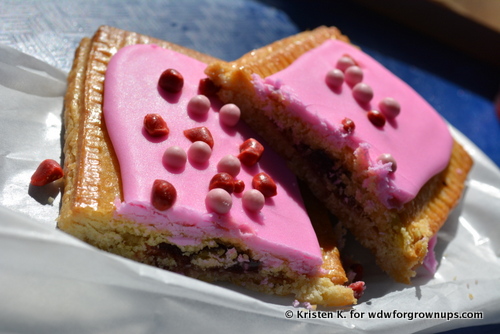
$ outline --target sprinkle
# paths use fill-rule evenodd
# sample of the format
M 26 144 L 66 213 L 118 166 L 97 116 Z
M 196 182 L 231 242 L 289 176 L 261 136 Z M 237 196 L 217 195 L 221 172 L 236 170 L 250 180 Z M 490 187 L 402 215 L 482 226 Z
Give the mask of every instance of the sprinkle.
M 259 161 L 264 151 L 264 147 L 258 141 L 253 138 L 249 138 L 244 142 L 240 145 L 240 153 L 237 158 L 246 166 L 251 166 Z
M 44 159 L 39 165 L 31 177 L 30 183 L 35 186 L 42 186 L 50 183 L 62 178 L 64 174 L 63 170 L 59 163 L 52 159 Z
M 370 102 L 373 97 L 373 92 L 372 88 L 368 85 L 362 82 L 360 82 L 354 86 L 352 91 L 353 97 L 360 103 L 365 104 L 369 102 Z
M 148 133 L 150 135 L 154 137 L 156 137 L 165 136 L 169 134 L 169 129 L 166 122 L 162 117 L 161 115 L 157 114 L 147 114 L 144 118 L 143 124 L 145 129 Z
M 231 127 L 235 126 L 238 122 L 240 118 L 241 114 L 240 108 L 234 104 L 229 103 L 221 107 L 221 108 L 219 112 L 220 117 L 220 121 L 224 124 L 230 127 Z
M 192 162 L 202 164 L 208 161 L 212 153 L 210 146 L 206 143 L 202 141 L 196 141 L 189 147 L 187 155 L 188 155 L 188 159 Z
M 272 197 L 277 195 L 277 187 L 273 179 L 267 174 L 263 172 L 261 172 L 254 176 L 252 181 L 252 185 L 254 189 L 256 189 L 262 193 L 265 197 Z
M 395 159 L 394 158 L 391 154 L 385 153 L 386 154 L 382 154 L 376 159 L 379 161 L 383 163 L 383 164 L 390 163 L 391 163 L 391 172 L 395 172 L 397 168 L 397 164 Z
M 343 128 L 345 132 L 349 134 L 353 132 L 355 128 L 355 122 L 348 118 L 344 118 L 342 121 Z
M 325 82 L 330 86 L 334 88 L 338 88 L 343 84 L 344 80 L 344 74 L 341 70 L 337 69 L 333 69 L 329 71 L 328 71 L 325 78 Z
M 168 69 L 161 73 L 158 84 L 161 88 L 166 91 L 172 93 L 177 93 L 181 91 L 183 87 L 184 81 L 183 77 L 177 70 L 173 69 Z
M 394 118 L 399 115 L 401 108 L 399 102 L 392 98 L 388 97 L 386 97 L 379 103 L 379 107 L 380 109 L 385 115 L 386 116 L 390 118 Z
M 242 203 L 243 207 L 249 211 L 256 212 L 257 212 L 261 211 L 265 204 L 265 196 L 260 191 L 255 189 L 252 189 L 245 192 L 242 197 Z
M 198 127 L 186 130 L 183 132 L 186 138 L 187 138 L 192 142 L 198 141 L 202 141 L 206 143 L 211 147 L 209 148 L 213 148 L 214 142 L 213 138 L 211 133 L 207 127 L 201 126 L 203 127 Z
M 234 186 L 235 180 L 230 174 L 222 172 L 224 173 L 219 173 L 213 176 L 209 184 L 209 190 L 215 189 L 216 188 L 220 188 L 225 190 L 230 194 L 234 192 Z
M 218 162 L 217 167 L 217 171 L 220 172 L 224 172 L 228 173 L 232 176 L 235 177 L 240 173 L 241 167 L 241 163 L 239 159 L 233 155 L 226 155 Z
M 187 160 L 187 155 L 185 151 L 181 147 L 177 146 L 172 146 L 168 148 L 164 151 L 163 158 L 163 162 L 168 166 L 176 169 L 184 167 L 185 164 Z
M 209 111 L 210 107 L 210 100 L 204 95 L 197 95 L 193 97 L 192 97 L 188 103 L 187 108 L 188 112 L 197 115 L 204 115 Z
M 232 206 L 232 199 L 230 194 L 225 190 L 220 188 L 216 188 L 209 191 L 206 197 L 205 202 L 208 211 L 213 212 L 220 214 L 225 214 L 229 212 Z
M 345 82 L 351 86 L 357 85 L 355 84 L 362 82 L 363 78 L 363 72 L 361 68 L 357 66 L 351 66 L 345 70 Z
M 368 118 L 372 124 L 376 126 L 377 127 L 382 127 L 384 126 L 386 122 L 386 118 L 385 117 L 380 111 L 376 110 L 370 110 L 367 114 Z
M 219 91 L 220 87 L 217 87 L 214 82 L 211 79 L 207 78 L 203 78 L 205 79 L 200 79 L 199 83 L 198 92 L 203 95 L 208 96 L 212 96 L 216 94 Z
M 348 68 L 351 66 L 354 66 L 355 64 L 354 60 L 351 57 L 347 56 L 342 56 L 337 62 L 336 67 L 342 71 L 343 72 Z
M 167 181 L 159 179 L 156 179 L 153 184 L 152 188 L 151 199 L 152 205 L 158 210 L 163 211 L 171 208 L 176 200 L 177 195 L 175 187 Z
M 235 180 L 234 183 L 234 193 L 241 193 L 243 192 L 245 188 L 245 184 L 243 180 Z
M 359 299 L 361 298 L 366 288 L 365 283 L 362 281 L 357 281 L 359 282 L 352 283 L 347 287 L 352 289 L 354 294 L 354 298 Z

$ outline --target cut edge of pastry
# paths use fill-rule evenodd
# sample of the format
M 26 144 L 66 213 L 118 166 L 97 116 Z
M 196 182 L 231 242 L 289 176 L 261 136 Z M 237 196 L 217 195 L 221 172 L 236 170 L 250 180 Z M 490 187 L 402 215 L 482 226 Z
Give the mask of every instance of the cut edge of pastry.
M 68 77 L 68 88 L 65 100 L 64 125 L 65 129 L 64 158 L 65 183 L 58 223 L 58 228 L 98 248 L 141 262 L 163 268 L 171 268 L 174 262 L 183 256 L 193 256 L 207 250 L 219 252 L 229 245 L 235 245 L 235 240 L 206 240 L 197 247 L 193 248 L 186 247 L 175 250 L 167 244 L 165 236 L 155 233 L 154 226 L 143 225 L 122 219 L 114 214 L 116 199 L 124 199 L 121 188 L 119 165 L 107 132 L 102 113 L 104 78 L 107 65 L 112 56 L 122 47 L 134 44 L 154 44 L 183 53 L 206 63 L 213 63 L 216 59 L 187 48 L 146 36 L 103 25 L 92 38 L 84 38 L 75 52 L 74 64 Z M 229 272 L 204 273 L 185 270 L 185 274 L 207 281 L 226 280 L 258 291 L 279 295 L 295 294 L 296 298 L 300 301 L 329 306 L 343 306 L 357 303 L 352 289 L 346 286 L 347 278 L 341 263 L 338 249 L 332 242 L 322 245 L 325 275 L 321 277 L 308 277 L 294 273 L 289 273 L 293 279 L 284 283 L 276 282 L 275 288 L 260 284 L 262 277 L 256 276 L 253 280 L 242 276 L 236 276 Z M 250 254 L 251 250 L 242 245 L 236 245 L 238 254 Z

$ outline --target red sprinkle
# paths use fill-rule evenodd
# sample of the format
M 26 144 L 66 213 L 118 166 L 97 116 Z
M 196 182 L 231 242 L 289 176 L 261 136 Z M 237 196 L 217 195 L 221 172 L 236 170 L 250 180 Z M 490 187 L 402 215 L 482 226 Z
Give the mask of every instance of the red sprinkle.
M 164 90 L 171 93 L 177 93 L 181 91 L 183 87 L 184 83 L 184 79 L 182 75 L 176 70 L 171 68 L 164 71 L 160 76 L 158 84 Z
M 163 211 L 171 208 L 176 200 L 177 194 L 175 187 L 167 181 L 159 179 L 156 179 L 153 184 L 151 198 L 152 205 L 158 210 Z
M 348 118 L 344 118 L 342 121 L 343 128 L 345 132 L 349 133 L 349 134 L 353 132 L 355 128 L 355 122 Z
M 203 127 L 198 127 L 186 130 L 184 132 L 185 137 L 189 139 L 191 142 L 202 141 L 206 143 L 211 147 L 209 148 L 213 148 L 214 142 L 213 138 L 211 134 L 211 133 L 207 127 L 201 126 Z
M 240 145 L 240 153 L 237 158 L 246 166 L 251 166 L 259 161 L 264 151 L 264 147 L 256 140 L 252 138 L 248 139 Z
M 47 160 L 42 161 L 34 173 L 31 178 L 31 184 L 35 186 L 42 186 L 52 182 L 59 179 L 63 177 L 63 171 L 59 163 L 54 160 L 50 159 L 45 159 Z
M 382 127 L 384 126 L 386 122 L 386 118 L 380 111 L 376 110 L 370 110 L 367 114 L 368 117 L 371 123 L 377 127 Z
M 277 187 L 273 179 L 267 174 L 263 172 L 260 173 L 256 175 L 255 175 L 252 181 L 252 185 L 254 189 L 259 190 L 266 198 L 268 197 L 272 197 L 277 195 Z
M 357 299 L 361 298 L 363 294 L 366 287 L 365 288 L 365 284 L 363 281 L 359 281 L 349 285 L 348 287 L 352 289 L 354 293 L 354 297 Z
M 169 134 L 169 129 L 165 120 L 158 114 L 147 114 L 144 118 L 144 126 L 149 135 L 156 137 L 163 136 L 165 136 Z
M 235 180 L 234 185 L 234 192 L 237 193 L 241 193 L 243 192 L 245 188 L 245 184 L 243 180 Z
M 216 86 L 214 82 L 209 78 L 203 78 L 205 79 L 200 79 L 198 91 L 199 93 L 204 95 L 208 97 L 209 96 L 213 96 L 219 91 L 220 87 Z
M 222 172 L 215 175 L 210 181 L 209 190 L 216 188 L 221 188 L 225 190 L 229 193 L 240 193 L 244 191 L 245 185 L 244 181 L 240 180 L 236 180 L 229 174 L 225 172 Z
M 223 172 L 215 175 L 211 180 L 209 186 L 209 190 L 211 190 L 215 188 L 221 188 L 225 190 L 230 194 L 234 192 L 235 188 L 235 180 L 230 174 Z

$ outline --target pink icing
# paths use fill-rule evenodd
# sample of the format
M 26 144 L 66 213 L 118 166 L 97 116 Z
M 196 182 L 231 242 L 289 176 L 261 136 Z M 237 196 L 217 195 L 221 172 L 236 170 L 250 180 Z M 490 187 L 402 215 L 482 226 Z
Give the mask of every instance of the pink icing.
M 327 143 L 336 147 L 348 146 L 354 150 L 358 163 L 368 171 L 364 186 L 375 191 L 383 204 L 389 208 L 399 207 L 414 198 L 425 183 L 432 177 L 444 169 L 449 160 L 453 142 L 446 123 L 432 107 L 409 86 L 369 56 L 350 44 L 335 40 L 329 40 L 322 45 L 304 54 L 287 68 L 264 79 L 254 75 L 253 82 L 262 99 L 266 99 L 270 95 L 277 95 L 291 102 L 288 109 L 291 114 L 298 116 L 311 125 Z M 325 83 L 328 79 L 327 73 L 337 67 L 345 71 L 351 65 L 342 57 L 346 55 L 350 56 L 362 71 L 362 81 L 354 87 L 365 84 L 373 91 L 373 98 L 368 90 L 355 89 L 345 83 L 340 87 L 332 87 Z M 395 99 L 400 105 L 399 113 L 393 111 L 383 126 L 374 126 L 367 116 L 368 111 L 379 108 L 380 102 L 389 97 Z M 384 164 L 376 159 L 382 154 L 390 154 L 397 163 L 397 172 L 391 173 L 391 163 Z M 355 122 L 355 130 L 350 134 L 343 130 L 342 121 L 346 117 Z M 362 103 L 363 98 L 370 102 Z
M 435 274 L 438 264 L 436 257 L 435 251 L 435 247 L 437 243 L 437 235 L 435 235 L 429 239 L 428 244 L 428 251 L 424 259 L 423 264 L 424 268 L 426 268 L 431 274 Z
M 115 201 L 117 218 L 124 217 L 159 230 L 169 230 L 173 235 L 168 241 L 183 246 L 197 244 L 201 241 L 216 238 L 238 238 L 261 257 L 262 266 L 272 266 L 288 260 L 293 269 L 301 273 L 316 274 L 322 263 L 322 256 L 316 236 L 304 208 L 295 177 L 286 169 L 285 162 L 267 147 L 260 162 L 252 167 L 242 166 L 236 178 L 245 182 L 246 189 L 251 189 L 252 177 L 262 171 L 271 175 L 278 187 L 278 196 L 266 199 L 265 204 L 259 212 L 252 212 L 244 208 L 241 194 L 231 194 L 232 206 L 228 214 L 222 215 L 207 211 L 206 200 L 210 179 L 218 173 L 217 166 L 220 160 L 228 155 L 238 156 L 239 145 L 249 138 L 254 137 L 264 144 L 241 121 L 232 128 L 220 122 L 217 102 L 213 101 L 208 113 L 188 113 L 187 108 L 190 99 L 198 94 L 198 82 L 203 78 L 206 65 L 184 55 L 152 45 L 136 45 L 122 48 L 110 61 L 105 78 L 104 115 L 107 128 L 120 165 L 124 199 Z M 180 168 L 169 168 L 162 157 L 167 148 L 176 146 L 188 152 L 192 144 L 184 135 L 182 131 L 206 125 L 213 137 L 214 143 L 210 158 L 203 164 L 193 164 L 189 160 Z M 151 188 L 155 179 L 164 179 L 173 184 L 177 191 L 177 198 L 172 208 L 160 212 L 151 206 Z M 163 92 L 158 86 L 158 77 L 166 68 L 173 68 L 179 71 L 185 79 L 182 91 L 177 94 Z M 167 123 L 170 131 L 167 137 L 153 138 L 144 132 L 142 123 L 145 113 L 159 113 Z

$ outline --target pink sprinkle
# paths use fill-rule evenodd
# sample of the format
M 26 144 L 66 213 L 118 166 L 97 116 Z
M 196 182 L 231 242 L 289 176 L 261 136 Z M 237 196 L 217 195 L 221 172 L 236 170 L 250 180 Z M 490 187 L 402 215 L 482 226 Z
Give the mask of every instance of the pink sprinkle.
M 345 77 L 346 83 L 350 85 L 351 86 L 353 86 L 361 82 L 362 82 L 364 74 L 361 68 L 357 66 L 351 66 L 345 70 Z
M 255 189 L 252 189 L 245 192 L 242 197 L 242 203 L 244 207 L 245 208 L 250 211 L 255 212 L 261 211 L 265 204 L 265 198 L 263 194 L 259 191 Z
M 354 60 L 350 57 L 348 56 L 344 56 L 340 58 L 339 59 L 337 62 L 336 67 L 342 71 L 343 72 L 348 68 L 351 66 L 354 66 L 355 64 Z
M 210 108 L 210 100 L 204 95 L 197 95 L 190 99 L 188 103 L 187 108 L 188 112 L 192 113 L 196 115 L 203 115 L 207 113 Z
M 391 154 L 386 153 L 380 155 L 377 160 L 383 163 L 383 164 L 390 163 L 391 163 L 391 172 L 395 172 L 397 168 L 397 164 L 395 159 L 394 158 Z
M 333 69 L 329 71 L 328 71 L 325 78 L 326 83 L 330 86 L 336 88 L 340 87 L 343 84 L 344 80 L 344 74 L 341 70 L 337 69 Z
M 222 106 L 219 112 L 220 117 L 220 121 L 224 124 L 231 127 L 236 125 L 238 122 L 240 118 L 241 114 L 240 108 L 234 104 L 227 104 L 223 106 Z
M 373 92 L 372 88 L 368 85 L 362 82 L 357 84 L 353 87 L 352 93 L 354 98 L 359 102 L 363 104 L 365 104 L 371 101 L 373 97 Z
M 207 195 L 205 201 L 206 206 L 208 211 L 213 212 L 220 214 L 225 214 L 229 212 L 232 206 L 232 199 L 230 194 L 226 190 L 219 188 L 215 188 L 210 190 Z
M 217 165 L 217 169 L 219 173 L 220 173 L 224 172 L 229 174 L 234 177 L 235 177 L 240 173 L 241 167 L 241 163 L 239 159 L 235 156 L 233 155 L 226 155 L 221 159 Z
M 387 117 L 394 118 L 399 115 L 401 107 L 400 106 L 399 102 L 392 98 L 388 97 L 386 97 L 379 103 L 379 107 L 380 109 Z
M 185 151 L 181 147 L 177 146 L 172 146 L 168 148 L 164 152 L 163 156 L 163 160 L 165 164 L 173 168 L 182 168 L 185 164 L 187 159 L 187 155 Z
M 203 164 L 204 163 L 210 158 L 212 151 L 209 145 L 206 143 L 202 141 L 196 141 L 189 147 L 188 152 L 188 158 L 191 162 Z

